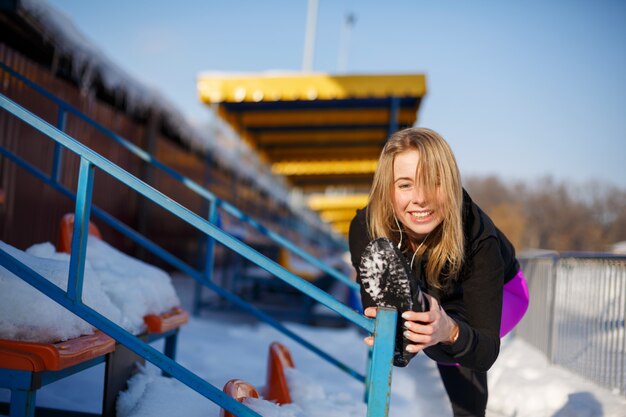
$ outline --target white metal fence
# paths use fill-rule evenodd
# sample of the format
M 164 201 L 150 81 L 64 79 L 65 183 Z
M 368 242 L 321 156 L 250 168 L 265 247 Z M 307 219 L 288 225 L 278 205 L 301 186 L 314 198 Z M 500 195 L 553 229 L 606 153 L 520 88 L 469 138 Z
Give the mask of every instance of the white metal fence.
M 523 271 L 528 281 L 530 296 L 530 306 L 528 312 L 518 327 L 516 334 L 545 353 L 551 362 L 567 368 L 609 389 L 626 396 L 626 332 L 625 328 L 626 306 L 626 256 L 616 256 L 601 254 L 552 253 L 536 256 L 520 257 Z

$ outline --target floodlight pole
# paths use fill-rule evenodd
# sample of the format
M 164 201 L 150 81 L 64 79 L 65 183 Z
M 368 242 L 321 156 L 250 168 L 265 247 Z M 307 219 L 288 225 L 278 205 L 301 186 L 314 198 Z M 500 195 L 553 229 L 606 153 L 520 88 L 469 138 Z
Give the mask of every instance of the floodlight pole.
M 337 69 L 338 73 L 344 73 L 347 71 L 347 67 L 349 50 L 350 38 L 351 30 L 354 25 L 356 21 L 356 17 L 354 13 L 348 13 L 345 17 L 344 23 L 342 26 L 340 34 L 340 41 L 338 58 L 337 65 Z
M 313 68 L 316 31 L 316 25 L 318 6 L 318 0 L 308 0 L 307 20 L 306 27 L 304 51 L 302 69 L 303 72 L 311 72 Z

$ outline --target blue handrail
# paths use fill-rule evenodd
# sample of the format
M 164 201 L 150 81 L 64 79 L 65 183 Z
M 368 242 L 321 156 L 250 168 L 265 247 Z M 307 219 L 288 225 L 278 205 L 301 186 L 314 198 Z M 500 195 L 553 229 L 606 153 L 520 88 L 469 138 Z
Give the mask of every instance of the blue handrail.
M 108 225 L 179 270 L 194 278 L 199 285 L 204 285 L 234 305 L 256 316 L 321 357 L 362 382 L 365 377 L 295 334 L 279 322 L 259 309 L 255 308 L 233 293 L 212 283 L 211 278 L 214 240 L 209 237 L 206 253 L 206 261 L 203 276 L 186 263 L 99 208 L 94 207 L 93 212 Z M 122 138 L 81 113 L 76 109 L 56 97 L 49 92 L 0 62 L 0 67 L 19 80 L 54 102 L 59 106 L 56 125 L 57 129 L 64 131 L 68 111 L 84 120 L 115 140 L 144 160 L 154 164 L 177 180 L 183 183 L 210 201 L 209 213 L 209 221 L 214 224 L 217 208 L 223 206 L 227 212 L 231 213 L 282 244 L 291 246 L 295 253 L 312 260 L 317 264 L 321 264 L 328 273 L 340 278 L 354 288 L 358 288 L 357 284 L 347 278 L 302 250 L 286 239 L 253 220 L 230 204 L 218 198 L 212 193 L 195 182 L 183 176 L 155 159 L 150 155 L 130 142 Z M 8 150 L 0 147 L 0 153 L 8 158 L 69 198 L 73 200 L 77 196 L 59 182 L 62 153 L 62 146 L 55 141 L 52 173 L 50 177 Z M 199 287 L 196 287 L 196 299 L 199 299 Z
M 165 372 L 184 383 L 202 395 L 237 415 L 258 417 L 262 417 L 226 395 L 216 387 L 208 383 L 192 372 L 122 328 L 89 307 L 83 304 L 80 298 L 69 294 L 53 284 L 45 278 L 4 251 L 0 249 L 0 265 L 25 281 L 68 310 L 74 313 L 95 327 L 101 330 L 145 359 L 156 365 Z M 70 275 L 69 279 L 75 284 L 79 282 L 75 275 Z M 76 257 L 73 252 L 70 257 L 71 262 Z M 77 241 L 73 240 L 72 245 Z M 78 226 L 75 230 L 79 230 Z
M 230 291 L 224 289 L 206 278 L 203 274 L 128 226 L 120 222 L 108 213 L 94 205 L 91 212 L 115 229 L 175 268 L 193 278 L 197 283 L 205 286 L 236 306 L 260 319 L 329 362 L 360 381 L 364 381 L 365 377 L 351 368 L 342 363 L 294 333 L 285 326 L 266 313 L 250 304 Z M 70 190 L 58 183 L 36 168 L 13 153 L 0 146 L 0 153 L 37 178 L 72 200 L 76 200 L 76 194 Z
M 193 389 L 237 415 L 256 416 L 252 411 L 241 410 L 241 404 L 234 404 L 215 388 L 184 368 L 84 305 L 81 300 L 82 284 L 88 225 L 91 207 L 91 195 L 94 169 L 97 167 L 214 239 L 336 312 L 348 320 L 376 336 L 366 389 L 368 393 L 368 416 L 387 416 L 391 378 L 391 364 L 395 334 L 396 310 L 382 309 L 375 320 L 363 317 L 312 284 L 300 278 L 169 198 L 10 100 L 0 93 L 0 107 L 12 114 L 81 157 L 79 181 L 76 197 L 75 224 L 70 263 L 70 274 L 67 293 L 44 283 L 45 279 L 5 253 L 0 253 L 1 264 L 59 303 L 124 344 L 136 353 L 148 360 Z
M 149 163 L 181 183 L 186 187 L 211 203 L 210 210 L 220 207 L 235 218 L 248 224 L 265 236 L 292 253 L 300 257 L 312 265 L 355 290 L 359 289 L 358 284 L 342 273 L 304 250 L 286 238 L 266 227 L 244 213 L 235 206 L 219 198 L 213 193 L 193 180 L 183 175 L 159 161 L 155 157 L 114 132 L 98 123 L 42 87 L 25 77 L 6 65 L 0 62 L 0 68 L 56 104 L 59 108 L 57 120 L 57 128 L 63 132 L 67 112 L 71 113 L 109 137 L 145 162 Z M 58 179 L 60 153 L 59 148 L 56 147 L 53 161 L 53 171 Z M 346 250 L 345 243 L 340 248 Z M 208 252 L 213 249 L 209 245 Z M 210 277 L 210 271 L 206 274 Z

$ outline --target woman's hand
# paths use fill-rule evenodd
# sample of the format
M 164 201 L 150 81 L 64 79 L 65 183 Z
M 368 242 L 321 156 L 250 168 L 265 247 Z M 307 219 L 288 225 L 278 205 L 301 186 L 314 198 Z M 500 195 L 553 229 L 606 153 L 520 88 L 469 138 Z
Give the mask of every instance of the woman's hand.
M 364 310 L 364 315 L 367 317 L 371 318 L 375 318 L 376 316 L 377 308 L 375 307 L 369 307 Z M 373 336 L 369 336 L 365 338 L 364 339 L 364 343 L 369 346 L 373 346 L 374 342 L 374 340 Z
M 411 311 L 403 312 L 401 317 L 405 319 L 405 326 L 404 337 L 415 344 L 407 345 L 407 351 L 415 353 L 420 351 L 427 347 L 440 343 L 453 343 L 458 335 L 458 326 L 454 320 L 450 318 L 440 306 L 437 300 L 426 293 L 425 295 L 429 300 L 430 310 L 426 312 L 415 312 Z M 375 318 L 376 314 L 376 308 L 370 307 L 364 310 L 364 315 L 371 318 Z M 364 339 L 365 344 L 369 346 L 373 346 L 374 339 L 371 335 Z
M 415 353 L 420 351 L 427 347 L 435 345 L 439 343 L 445 343 L 449 344 L 454 342 L 458 336 L 458 325 L 453 319 L 449 317 L 443 308 L 441 308 L 437 300 L 428 294 L 424 294 L 428 299 L 430 306 L 430 310 L 426 312 L 418 312 L 408 311 L 401 314 L 405 320 L 404 327 L 405 325 L 404 337 L 415 344 L 408 344 L 405 350 Z

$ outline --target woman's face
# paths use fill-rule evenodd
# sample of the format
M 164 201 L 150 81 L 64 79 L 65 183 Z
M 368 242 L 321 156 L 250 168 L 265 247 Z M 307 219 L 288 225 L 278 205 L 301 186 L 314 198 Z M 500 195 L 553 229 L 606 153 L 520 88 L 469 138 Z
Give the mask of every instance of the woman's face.
M 409 150 L 395 155 L 393 166 L 394 175 L 393 194 L 393 203 L 395 215 L 412 237 L 416 239 L 423 239 L 443 221 L 443 215 L 441 211 L 444 201 L 442 195 L 438 188 L 436 201 L 428 201 L 416 180 L 416 173 L 419 156 L 418 152 L 414 150 Z

